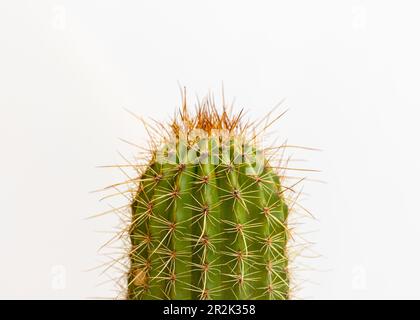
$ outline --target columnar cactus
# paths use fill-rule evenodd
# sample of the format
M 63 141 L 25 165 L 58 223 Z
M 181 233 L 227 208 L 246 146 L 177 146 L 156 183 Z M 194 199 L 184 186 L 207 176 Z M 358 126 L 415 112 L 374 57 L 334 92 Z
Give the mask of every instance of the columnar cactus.
M 211 99 L 204 101 L 192 116 L 187 110 L 184 96 L 184 106 L 169 126 L 160 125 L 162 135 L 160 144 L 154 143 L 150 155 L 150 160 L 139 178 L 139 186 L 131 204 L 132 219 L 129 231 L 132 246 L 129 255 L 131 264 L 128 276 L 127 299 L 289 299 L 288 261 L 286 247 L 289 236 L 287 228 L 288 210 L 280 177 L 256 142 L 257 133 L 253 132 L 253 124 L 244 124 L 241 115 L 231 116 L 225 109 L 218 113 Z

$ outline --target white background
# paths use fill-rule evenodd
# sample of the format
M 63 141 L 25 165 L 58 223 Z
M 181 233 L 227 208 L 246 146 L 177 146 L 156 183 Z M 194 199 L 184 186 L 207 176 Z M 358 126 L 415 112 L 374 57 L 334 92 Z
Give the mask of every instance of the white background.
M 305 152 L 300 166 L 322 170 L 311 177 L 325 182 L 306 182 L 302 201 L 318 220 L 302 219 L 303 229 L 315 231 L 306 237 L 314 243 L 310 257 L 302 259 L 304 266 L 297 298 L 309 299 L 380 298 L 419 298 L 420 262 L 418 246 L 420 239 L 420 212 L 418 203 L 419 153 L 420 61 L 418 3 L 414 1 L 86 1 L 3 1 L 0 5 L 0 298 L 95 298 L 115 296 L 118 288 L 97 270 L 87 271 L 104 261 L 97 248 L 110 236 L 96 231 L 112 229 L 116 217 L 88 220 L 84 218 L 108 209 L 108 202 L 99 202 L 100 194 L 90 193 L 122 178 L 119 170 L 95 168 L 100 165 L 122 163 L 117 150 L 131 159 L 136 150 L 120 141 L 119 137 L 142 144 L 146 137 L 139 124 L 124 108 L 146 117 L 167 120 L 180 102 L 178 82 L 187 87 L 191 101 L 212 89 L 218 96 L 223 82 L 227 99 L 248 110 L 251 118 L 261 117 L 279 101 L 286 97 L 283 107 L 290 110 L 273 129 L 276 136 L 293 144 L 321 148 L 323 152 Z

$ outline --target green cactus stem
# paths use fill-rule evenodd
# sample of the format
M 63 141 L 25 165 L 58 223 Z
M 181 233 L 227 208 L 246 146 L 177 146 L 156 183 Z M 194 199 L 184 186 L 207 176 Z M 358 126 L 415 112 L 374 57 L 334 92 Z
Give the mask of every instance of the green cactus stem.
M 132 246 L 129 255 L 131 264 L 128 276 L 127 299 L 135 299 L 289 299 L 288 257 L 286 247 L 289 236 L 287 226 L 288 211 L 280 176 L 256 144 L 249 125 L 243 124 L 241 115 L 229 116 L 225 109 L 219 113 L 209 101 L 199 107 L 193 116 L 188 112 L 184 100 L 184 106 L 172 123 L 167 128 L 162 124 L 162 131 L 167 133 L 151 152 L 149 163 L 140 176 L 138 190 L 131 203 L 132 219 L 129 231 Z

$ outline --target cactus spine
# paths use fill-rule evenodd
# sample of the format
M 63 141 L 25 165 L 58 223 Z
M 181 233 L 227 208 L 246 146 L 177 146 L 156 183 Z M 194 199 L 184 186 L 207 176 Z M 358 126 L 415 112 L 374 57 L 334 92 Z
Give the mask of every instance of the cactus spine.
M 162 125 L 160 130 L 167 133 L 160 145 L 154 144 L 148 164 L 140 175 L 138 188 L 131 204 L 132 219 L 129 231 L 132 246 L 129 255 L 131 264 L 128 276 L 127 299 L 289 299 L 289 287 L 288 262 L 286 248 L 288 237 L 287 225 L 288 209 L 283 193 L 281 178 L 254 142 L 256 137 L 251 134 L 251 125 L 243 123 L 241 115 L 229 116 L 225 109 L 219 113 L 209 99 L 199 106 L 195 115 L 189 115 L 184 97 L 183 108 L 167 128 Z

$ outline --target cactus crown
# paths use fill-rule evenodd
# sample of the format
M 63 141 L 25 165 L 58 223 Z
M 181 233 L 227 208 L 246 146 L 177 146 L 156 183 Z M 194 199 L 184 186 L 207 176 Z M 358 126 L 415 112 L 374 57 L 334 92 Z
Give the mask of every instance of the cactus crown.
M 153 127 L 146 123 L 151 140 L 149 158 L 136 179 L 138 183 L 131 202 L 131 220 L 128 230 L 130 241 L 129 259 L 130 263 L 127 279 L 127 299 L 288 299 L 290 292 L 287 246 L 289 235 L 287 224 L 289 209 L 285 196 L 282 176 L 257 141 L 259 135 L 258 128 L 263 121 L 251 123 L 243 121 L 243 111 L 234 116 L 223 106 L 222 112 L 218 111 L 212 98 L 208 98 L 201 102 L 193 114 L 188 111 L 184 92 L 182 106 L 169 125 L 157 123 Z

